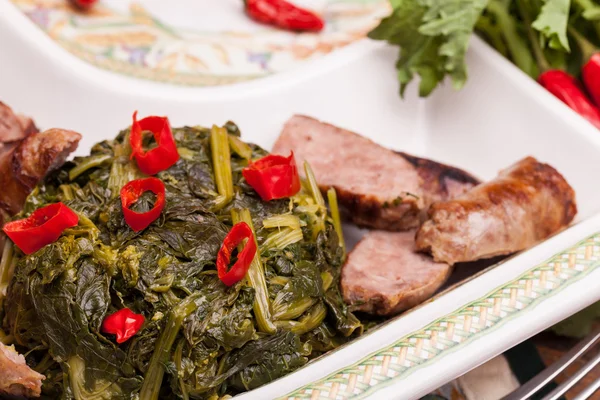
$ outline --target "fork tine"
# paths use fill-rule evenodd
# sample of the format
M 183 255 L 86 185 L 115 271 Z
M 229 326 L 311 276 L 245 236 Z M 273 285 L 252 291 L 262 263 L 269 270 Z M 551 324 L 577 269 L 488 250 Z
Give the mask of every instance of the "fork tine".
M 600 353 L 599 353 L 587 363 L 576 373 L 567 380 L 557 387 L 549 394 L 542 399 L 544 400 L 554 400 L 558 399 L 572 387 L 590 372 L 596 365 L 600 363 Z
M 600 387 L 600 378 L 598 378 L 574 398 L 574 400 L 585 400 L 591 397 Z
M 568 352 L 559 359 L 528 382 L 503 398 L 501 400 L 527 400 L 535 393 L 545 386 L 573 362 L 582 355 L 600 339 L 600 326 L 587 336 Z

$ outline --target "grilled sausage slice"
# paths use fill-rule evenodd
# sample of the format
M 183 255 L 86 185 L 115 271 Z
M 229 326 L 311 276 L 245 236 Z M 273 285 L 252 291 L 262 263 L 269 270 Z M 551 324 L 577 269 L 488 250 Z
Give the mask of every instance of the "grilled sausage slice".
M 42 381 L 45 377 L 33 370 L 27 365 L 23 356 L 18 354 L 12 346 L 7 346 L 0 342 L 0 396 L 4 395 L 24 397 L 39 397 L 41 394 Z
M 372 231 L 367 233 L 351 252 L 342 270 L 341 281 L 341 287 L 345 302 L 353 309 L 383 316 L 390 316 L 415 306 L 430 298 L 446 281 L 452 269 L 448 264 L 434 262 L 431 257 L 415 252 L 414 231 L 401 232 Z
M 24 130 L 18 116 L 13 112 L 11 108 L 4 103 L 0 102 L 0 143 L 4 143 L 16 141 L 22 139 L 26 136 L 25 129 Z
M 12 109 L 7 105 L 1 102 L 0 103 L 0 144 L 18 141 L 33 133 L 39 132 L 31 118 L 14 113 Z
M 341 284 L 345 300 L 352 307 L 358 310 L 380 315 L 390 316 L 420 304 L 432 296 L 447 280 L 452 270 L 448 264 L 435 262 L 431 257 L 416 253 L 414 237 L 415 230 L 401 233 L 381 231 L 370 231 L 349 255 L 348 259 L 342 270 Z M 422 188 L 427 208 L 432 202 L 443 201 L 459 196 L 478 184 L 479 180 L 462 170 L 426 159 L 417 157 L 404 153 L 398 153 L 415 167 L 423 182 Z
M 288 155 L 292 150 L 300 167 L 305 160 L 310 163 L 321 189 L 325 191 L 332 187 L 336 189 L 340 206 L 346 218 L 360 226 L 395 231 L 416 228 L 420 222 L 420 217 L 432 202 L 469 189 L 479 181 L 464 171 L 428 160 L 389 150 L 360 135 L 305 116 L 294 116 L 286 124 L 273 149 L 274 153 Z
M 468 192 L 452 200 L 433 204 L 428 212 L 430 219 L 423 224 L 416 234 L 416 244 L 418 250 L 431 253 L 436 261 L 445 262 L 451 265 L 458 262 L 464 262 L 510 254 L 525 249 L 546 238 L 565 227 L 572 221 L 577 212 L 575 193 L 565 179 L 550 165 L 538 162 L 534 157 L 527 157 L 503 171 L 492 181 L 479 185 Z

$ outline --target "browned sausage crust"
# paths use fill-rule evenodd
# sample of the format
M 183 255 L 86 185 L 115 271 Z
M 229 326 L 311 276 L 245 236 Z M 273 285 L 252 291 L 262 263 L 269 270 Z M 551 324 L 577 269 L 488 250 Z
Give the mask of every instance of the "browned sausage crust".
M 11 148 L 0 155 L 0 195 L 0 208 L 11 215 L 20 211 L 27 196 L 39 181 L 50 171 L 62 165 L 69 154 L 76 149 L 81 138 L 80 134 L 72 131 L 60 129 L 51 129 L 44 132 L 30 135 L 23 140 L 15 144 L 11 144 Z
M 425 195 L 427 209 L 432 202 L 444 201 L 454 198 L 464 193 L 481 183 L 480 180 L 469 173 L 461 169 L 424 158 L 417 157 L 404 152 L 396 152 L 401 156 L 412 164 L 416 169 L 422 181 L 422 190 Z
M 541 163 L 532 157 L 527 157 L 500 173 L 498 177 L 491 181 L 480 185 L 452 200 L 433 204 L 428 211 L 430 219 L 425 222 L 418 231 L 416 238 L 417 250 L 431 253 L 436 261 L 442 261 L 451 265 L 458 262 L 465 262 L 513 253 L 527 248 L 544 239 L 568 225 L 573 219 L 577 211 L 574 191 L 560 173 L 548 164 Z
M 12 109 L 7 105 L 1 102 L 0 103 L 0 144 L 3 144 L 20 140 L 33 133 L 37 133 L 39 131 L 31 118 L 14 113 Z
M 477 180 L 464 171 L 428 160 L 389 150 L 360 135 L 317 120 L 309 117 L 296 115 L 288 121 L 273 148 L 273 152 L 286 155 L 293 151 L 298 165 L 302 166 L 304 161 L 308 161 L 314 172 L 321 189 L 325 191 L 332 187 L 336 189 L 340 206 L 345 217 L 360 226 L 372 228 L 396 231 L 416 228 L 420 222 L 420 217 L 432 201 L 441 200 L 465 191 L 477 184 Z

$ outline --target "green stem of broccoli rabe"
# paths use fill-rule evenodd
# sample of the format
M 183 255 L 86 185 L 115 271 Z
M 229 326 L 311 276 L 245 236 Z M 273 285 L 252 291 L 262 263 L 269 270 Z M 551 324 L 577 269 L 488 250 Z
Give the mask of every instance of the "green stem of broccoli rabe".
M 173 344 L 182 326 L 184 319 L 193 313 L 197 309 L 199 304 L 207 300 L 202 293 L 196 293 L 184 299 L 174 308 L 170 311 L 167 322 L 157 342 L 145 376 L 143 385 L 140 394 L 140 400 L 157 400 L 162 383 L 165 371 L 164 367 L 165 363 L 169 361 Z
M 266 283 L 264 270 L 259 252 L 257 253 L 252 261 L 246 276 L 250 285 L 255 291 L 255 299 L 253 307 L 259 330 L 271 334 L 275 333 L 277 329 L 272 321 L 271 311 L 268 288 Z M 255 232 L 249 210 L 244 209 L 242 210 L 232 210 L 232 218 L 234 224 L 242 221 L 247 223 L 254 233 Z
M 13 257 L 14 251 L 14 246 L 10 240 L 6 240 L 3 251 L 0 254 L 0 305 L 1 308 L 10 281 L 14 273 L 14 269 L 16 265 L 17 259 Z
M 213 126 L 211 130 L 210 139 L 211 152 L 216 185 L 219 195 L 215 203 L 213 211 L 217 211 L 229 203 L 234 194 L 232 175 L 230 146 L 227 132 L 225 128 Z
M 142 176 L 142 174 L 137 167 L 135 160 L 130 159 L 131 151 L 131 147 L 129 144 L 129 134 L 127 134 L 124 139 L 122 144 L 116 144 L 114 147 L 114 160 L 111 167 L 108 183 L 108 187 L 111 191 L 111 198 L 118 198 L 121 188 L 129 182 Z
M 327 313 L 327 308 L 321 301 L 314 306 L 302 317 L 298 321 L 288 320 L 277 321 L 276 324 L 280 328 L 291 331 L 299 335 L 309 332 L 321 324 L 325 318 Z
M 89 169 L 97 167 L 108 161 L 112 160 L 112 156 L 108 154 L 103 154 L 101 155 L 91 156 L 87 158 L 82 162 L 73 168 L 69 172 L 69 179 L 72 181 L 76 179 L 80 175 Z
M 275 297 L 273 304 L 273 315 L 275 320 L 288 320 L 296 318 L 300 316 L 317 302 L 317 298 L 307 297 L 303 297 L 297 300 L 290 302 L 286 299 L 286 294 L 284 290 Z M 333 282 L 333 276 L 328 272 L 321 273 L 321 278 L 323 282 L 323 291 L 327 293 Z

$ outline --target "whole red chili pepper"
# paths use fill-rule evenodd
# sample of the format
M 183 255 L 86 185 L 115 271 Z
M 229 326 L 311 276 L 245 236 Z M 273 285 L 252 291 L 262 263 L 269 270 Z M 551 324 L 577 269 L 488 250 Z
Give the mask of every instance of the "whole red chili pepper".
M 244 278 L 257 251 L 257 246 L 251 228 L 244 222 L 236 223 L 225 238 L 221 247 L 218 253 L 216 265 L 219 279 L 227 286 L 231 286 Z M 232 267 L 228 271 L 228 266 L 230 262 L 232 252 L 244 239 L 248 239 L 243 249 L 238 255 L 237 260 Z
M 96 0 L 70 0 L 73 5 L 82 10 L 87 10 L 91 9 L 93 5 L 98 1 Z
M 289 157 L 274 155 L 269 155 L 249 164 L 250 165 L 242 170 L 242 174 L 246 180 L 260 196 L 265 201 L 289 197 L 293 196 L 299 191 L 301 186 L 297 166 L 292 152 Z
M 120 344 L 128 340 L 136 334 L 141 328 L 144 323 L 145 319 L 144 315 L 134 313 L 128 308 L 124 308 L 106 317 L 102 324 L 102 332 L 116 335 L 116 341 Z
M 78 225 L 78 215 L 68 207 L 61 202 L 58 202 L 35 210 L 28 218 L 10 222 L 4 225 L 3 230 L 12 241 L 26 254 L 32 254 L 47 245 L 56 241 L 61 235 L 65 229 Z
M 137 110 L 133 115 L 133 122 L 130 137 L 130 142 L 132 149 L 131 158 L 135 158 L 139 168 L 143 172 L 148 175 L 154 175 L 161 171 L 168 169 L 178 161 L 179 157 L 176 145 L 168 119 L 165 117 L 149 116 L 137 122 Z M 158 146 L 146 152 L 143 148 L 143 142 L 142 131 L 151 131 Z
M 324 20 L 316 14 L 308 10 L 299 7 L 285 0 L 245 0 L 246 12 L 250 17 L 259 22 L 275 26 L 283 29 L 295 31 L 308 31 L 317 32 L 322 30 L 324 26 Z
M 151 178 L 139 179 L 131 181 L 124 186 L 120 192 L 123 214 L 126 222 L 134 231 L 138 232 L 146 228 L 159 217 L 165 205 L 165 188 L 163 183 L 159 178 L 149 177 Z M 156 199 L 153 208 L 146 212 L 139 213 L 128 208 L 134 203 L 139 200 L 143 193 L 151 190 L 156 195 Z
M 582 69 L 582 78 L 588 92 L 594 101 L 596 105 L 600 107 L 600 53 L 594 53 L 589 59 Z
M 596 106 L 600 107 L 600 54 L 595 45 L 588 40 L 572 26 L 569 26 L 569 32 L 572 38 L 574 38 L 580 50 L 582 57 L 585 62 L 581 71 L 582 79 L 589 94 Z
M 585 118 L 595 126 L 600 129 L 600 110 L 594 106 L 590 100 L 580 87 L 578 81 L 566 72 L 559 70 L 548 70 L 539 76 L 539 83 L 543 86 L 550 92 L 579 114 Z

